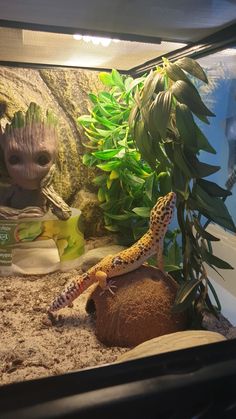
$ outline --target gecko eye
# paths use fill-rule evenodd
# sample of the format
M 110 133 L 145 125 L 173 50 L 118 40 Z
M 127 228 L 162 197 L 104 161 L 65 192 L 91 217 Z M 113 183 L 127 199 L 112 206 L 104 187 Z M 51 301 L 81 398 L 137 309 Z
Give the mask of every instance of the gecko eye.
M 41 166 L 46 166 L 49 162 L 50 164 L 51 158 L 51 157 L 48 153 L 44 152 L 38 155 L 36 160 L 37 164 Z
M 20 156 L 19 156 L 15 154 L 14 154 L 10 156 L 9 155 L 8 162 L 9 164 L 13 166 L 18 164 L 21 163 L 21 159 Z

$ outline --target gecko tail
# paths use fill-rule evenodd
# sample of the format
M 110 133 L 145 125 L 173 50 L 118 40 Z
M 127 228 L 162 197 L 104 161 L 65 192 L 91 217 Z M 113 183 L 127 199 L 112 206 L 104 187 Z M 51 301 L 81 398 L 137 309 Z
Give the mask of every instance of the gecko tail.
M 53 312 L 63 308 L 72 303 L 72 302 L 81 292 L 77 283 L 73 282 L 69 285 L 69 287 L 64 290 L 59 296 L 57 296 L 48 309 L 48 312 Z
M 85 289 L 83 285 L 83 275 L 81 278 L 82 280 L 75 281 L 71 282 L 67 288 L 58 296 L 55 299 L 49 307 L 47 311 L 50 313 L 61 309 L 71 304 Z

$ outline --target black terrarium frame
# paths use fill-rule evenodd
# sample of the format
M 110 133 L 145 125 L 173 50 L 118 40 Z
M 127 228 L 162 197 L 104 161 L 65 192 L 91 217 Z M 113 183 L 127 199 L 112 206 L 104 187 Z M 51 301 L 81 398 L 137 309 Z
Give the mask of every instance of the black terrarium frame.
M 29 418 L 35 419 L 64 418 L 89 418 L 102 417 L 106 419 L 123 417 L 137 419 L 147 417 L 151 419 L 158 418 L 168 419 L 175 418 L 234 418 L 236 413 L 236 399 L 235 390 L 236 380 L 235 339 L 196 347 L 111 365 L 88 369 L 67 374 L 14 384 L 2 387 L 0 393 L 0 419 Z

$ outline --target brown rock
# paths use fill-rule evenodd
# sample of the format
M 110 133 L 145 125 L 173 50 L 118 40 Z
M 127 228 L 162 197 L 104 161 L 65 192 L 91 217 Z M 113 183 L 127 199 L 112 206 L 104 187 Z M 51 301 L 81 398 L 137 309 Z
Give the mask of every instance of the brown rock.
M 92 293 L 87 305 L 87 311 L 92 311 L 92 307 L 95 307 L 96 313 L 96 335 L 100 341 L 109 346 L 116 346 L 131 347 L 158 336 L 183 330 L 186 328 L 187 322 L 186 314 L 180 313 L 173 313 L 172 309 L 178 287 L 175 281 L 168 275 L 162 273 L 159 269 L 143 265 L 139 269 L 121 276 L 113 278 L 116 286 L 114 295 L 107 291 L 103 295 L 99 286 Z
M 81 189 L 75 197 L 73 205 L 81 210 L 83 217 L 83 224 L 85 232 L 85 237 L 96 236 L 100 236 L 105 233 L 102 210 L 99 207 L 99 203 L 97 198 L 97 194 L 88 191 L 83 189 Z

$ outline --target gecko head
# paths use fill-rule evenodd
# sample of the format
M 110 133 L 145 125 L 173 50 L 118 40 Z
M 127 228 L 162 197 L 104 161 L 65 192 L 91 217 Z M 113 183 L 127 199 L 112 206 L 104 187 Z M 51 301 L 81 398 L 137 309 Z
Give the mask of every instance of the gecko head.
M 151 212 L 150 221 L 150 228 L 153 229 L 158 229 L 159 226 L 167 227 L 171 220 L 172 219 L 175 206 L 176 202 L 176 194 L 173 192 L 171 192 L 166 195 L 162 197 L 160 197 L 157 201 Z

